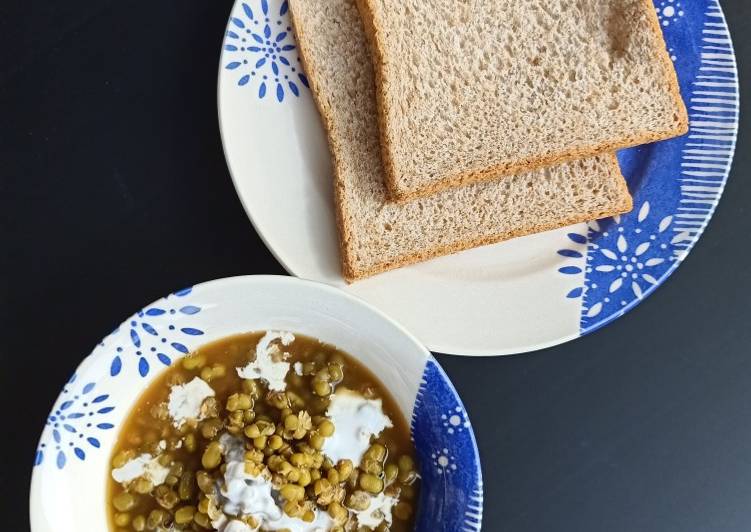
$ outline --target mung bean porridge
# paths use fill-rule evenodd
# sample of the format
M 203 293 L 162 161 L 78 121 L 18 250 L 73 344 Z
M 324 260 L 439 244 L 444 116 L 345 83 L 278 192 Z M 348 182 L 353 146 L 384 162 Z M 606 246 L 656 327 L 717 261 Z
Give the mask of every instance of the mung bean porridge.
M 419 479 L 408 424 L 386 387 L 369 370 L 351 356 L 314 338 L 288 332 L 270 331 L 235 335 L 201 347 L 173 365 L 145 390 L 126 420 L 113 451 L 107 497 L 111 531 L 195 531 L 250 532 L 258 530 L 299 532 L 412 531 L 419 492 Z

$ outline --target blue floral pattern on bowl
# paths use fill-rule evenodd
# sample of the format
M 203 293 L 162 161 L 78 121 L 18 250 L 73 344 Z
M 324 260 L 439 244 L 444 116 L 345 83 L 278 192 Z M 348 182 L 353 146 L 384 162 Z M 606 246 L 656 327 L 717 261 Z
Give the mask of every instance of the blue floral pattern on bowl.
M 46 421 L 44 432 L 35 454 L 34 465 L 39 466 L 43 464 L 48 455 L 54 457 L 55 466 L 59 469 L 63 469 L 72 455 L 84 462 L 87 450 L 97 450 L 102 446 L 97 436 L 98 432 L 111 430 L 115 426 L 108 421 L 108 414 L 115 410 L 114 406 L 108 405 L 109 394 L 95 392 L 96 383 L 90 382 L 83 384 L 77 382 L 77 375 L 74 374 L 64 388 Z
M 58 469 L 64 469 L 72 455 L 84 462 L 88 452 L 96 451 L 102 446 L 97 436 L 98 431 L 110 430 L 115 426 L 106 416 L 116 409 L 107 403 L 110 393 L 96 393 L 95 389 L 116 386 L 119 376 L 135 374 L 144 379 L 151 374 L 155 364 L 163 368 L 170 365 L 175 358 L 183 356 L 196 346 L 196 340 L 204 335 L 204 331 L 190 323 L 183 321 L 199 314 L 203 308 L 199 303 L 187 300 L 193 289 L 189 287 L 172 294 L 139 311 L 99 343 L 95 352 L 101 360 L 109 360 L 105 377 L 96 373 L 97 380 L 81 385 L 79 374 L 75 373 L 64 388 L 46 421 L 44 430 L 34 458 L 34 467 L 43 465 L 52 453 L 55 458 L 54 463 Z
M 479 531 L 481 526 L 483 501 L 483 489 L 480 469 L 459 467 L 457 465 L 472 463 L 478 451 L 468 418 L 455 390 L 441 368 L 434 360 L 430 359 L 427 364 L 415 404 L 411 423 L 412 435 L 418 455 L 422 485 L 427 488 L 422 489 L 416 528 L 417 532 L 458 531 Z
M 124 359 L 134 360 L 141 377 L 147 377 L 155 361 L 164 366 L 169 366 L 175 356 L 181 356 L 190 352 L 183 337 L 203 336 L 204 331 L 196 327 L 176 323 L 175 318 L 181 318 L 185 316 L 192 316 L 201 312 L 201 307 L 194 304 L 186 304 L 180 300 L 191 293 L 192 287 L 178 291 L 157 303 L 138 312 L 122 325 L 127 331 L 127 342 L 122 342 L 122 334 L 118 338 L 121 342 L 105 339 L 102 345 L 114 346 L 114 352 L 109 372 L 113 377 L 119 375 L 123 370 Z
M 302 70 L 289 19 L 287 0 L 281 2 L 277 12 L 271 13 L 268 0 L 258 0 L 254 7 L 244 2 L 240 4 L 239 11 L 231 16 L 224 44 L 225 69 L 238 72 L 237 85 L 242 87 L 252 85 L 257 87 L 257 97 L 263 100 L 269 92 L 273 92 L 277 101 L 282 102 L 287 94 L 300 97 L 300 86 L 308 87 L 308 81 Z
M 634 196 L 634 210 L 626 215 L 589 223 L 584 231 L 569 233 L 570 245 L 558 250 L 558 254 L 571 260 L 558 270 L 562 275 L 581 276 L 584 283 L 563 295 L 569 298 L 581 298 L 580 333 L 586 334 L 600 328 L 637 305 L 667 279 L 698 240 L 717 206 L 728 176 L 735 147 L 738 116 L 738 78 L 732 43 L 720 6 L 716 0 L 703 0 L 689 3 L 670 0 L 655 0 L 655 5 L 671 58 L 674 62 L 689 115 L 690 132 L 681 138 L 625 150 L 619 154 L 619 162 Z

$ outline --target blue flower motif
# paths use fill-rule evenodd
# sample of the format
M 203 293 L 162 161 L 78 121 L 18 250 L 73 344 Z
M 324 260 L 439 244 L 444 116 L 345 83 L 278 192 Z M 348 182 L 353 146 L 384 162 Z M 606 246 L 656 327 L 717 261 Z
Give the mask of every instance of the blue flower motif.
M 261 100 L 271 91 L 280 103 L 288 92 L 299 98 L 300 90 L 299 83 L 307 87 L 308 81 L 301 69 L 300 62 L 289 21 L 287 0 L 282 1 L 276 17 L 270 17 L 269 0 L 258 0 L 255 10 L 247 3 L 241 3 L 242 13 L 230 18 L 230 28 L 226 34 L 224 49 L 229 60 L 223 67 L 229 70 L 235 70 L 241 74 L 236 83 L 240 86 L 246 86 L 254 79 L 258 89 L 258 96 Z
M 126 345 L 117 345 L 110 367 L 110 375 L 114 377 L 120 374 L 123 368 L 126 349 L 136 355 L 138 373 L 144 378 L 148 375 L 154 362 L 167 366 L 171 364 L 173 356 L 180 356 L 188 353 L 189 349 L 184 343 L 183 338 L 204 335 L 203 330 L 193 327 L 175 325 L 175 318 L 194 315 L 200 312 L 201 308 L 195 305 L 182 303 L 180 299 L 190 294 L 192 287 L 179 291 L 149 307 L 141 310 L 123 325 L 127 329 Z
M 582 331 L 587 332 L 598 326 L 602 321 L 621 314 L 633 304 L 637 303 L 660 284 L 659 280 L 673 268 L 682 255 L 672 247 L 692 238 L 686 232 L 669 232 L 673 222 L 673 216 L 651 216 L 651 206 L 649 201 L 644 201 L 638 210 L 628 215 L 588 223 L 588 234 L 569 233 L 568 237 L 579 249 L 561 249 L 558 254 L 567 258 L 578 259 L 579 266 L 570 265 L 559 268 L 559 272 L 566 275 L 584 274 L 584 285 L 571 290 L 566 297 L 571 298 L 583 298 L 581 322 Z M 581 260 L 584 256 L 586 252 L 586 264 Z
M 462 432 L 469 429 L 470 424 L 462 407 L 461 406 L 457 406 L 452 409 L 449 409 L 446 413 L 441 415 L 442 424 L 448 434 L 450 435 L 456 432 Z
M 110 395 L 95 393 L 96 383 L 90 382 L 77 388 L 76 383 L 77 375 L 74 374 L 66 385 L 46 421 L 45 430 L 35 455 L 34 467 L 42 465 L 47 456 L 52 456 L 57 469 L 63 469 L 72 456 L 82 461 L 86 459 L 87 450 L 101 448 L 100 440 L 96 437 L 98 432 L 112 429 L 115 426 L 107 421 L 107 414 L 111 413 L 116 407 L 106 405 Z
M 662 0 L 658 1 L 655 1 L 655 8 L 658 15 L 658 18 L 662 26 L 667 27 L 679 21 L 682 16 L 683 18 L 685 13 L 681 2 L 676 2 L 673 0 Z

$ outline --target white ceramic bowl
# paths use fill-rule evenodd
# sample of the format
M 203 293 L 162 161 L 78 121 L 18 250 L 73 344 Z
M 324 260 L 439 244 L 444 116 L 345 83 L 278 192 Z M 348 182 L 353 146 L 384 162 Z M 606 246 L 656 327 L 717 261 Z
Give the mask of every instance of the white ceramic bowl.
M 30 512 L 33 532 L 106 532 L 106 485 L 110 455 L 120 426 L 141 393 L 168 364 L 203 344 L 232 334 L 269 329 L 282 329 L 312 336 L 341 348 L 364 362 L 390 389 L 406 417 L 411 420 L 411 429 L 420 462 L 422 485 L 416 530 L 435 531 L 480 530 L 482 507 L 482 486 L 479 456 L 469 419 L 455 390 L 431 354 L 404 329 L 366 303 L 333 287 L 288 277 L 248 276 L 213 281 L 173 293 L 136 313 L 95 347 L 64 387 L 47 420 L 35 458 L 31 489 Z

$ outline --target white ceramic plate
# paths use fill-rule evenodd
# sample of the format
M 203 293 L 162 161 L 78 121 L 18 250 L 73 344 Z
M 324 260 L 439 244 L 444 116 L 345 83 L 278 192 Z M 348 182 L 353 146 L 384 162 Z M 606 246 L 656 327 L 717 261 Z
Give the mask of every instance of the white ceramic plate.
M 678 139 L 624 151 L 618 156 L 634 197 L 635 211 L 622 217 L 572 227 L 473 250 L 393 271 L 347 286 L 341 277 L 332 198 L 332 175 L 325 135 L 300 65 L 285 0 L 238 0 L 232 11 L 222 51 L 219 79 L 219 116 L 227 161 L 240 197 L 255 228 L 284 267 L 293 275 L 333 284 L 359 296 L 400 321 L 433 351 L 467 355 L 493 355 L 525 352 L 561 343 L 592 331 L 619 317 L 644 299 L 672 273 L 698 239 L 718 203 L 729 171 L 737 131 L 738 89 L 734 53 L 722 12 L 716 0 L 655 0 L 655 4 L 690 113 L 691 133 Z

